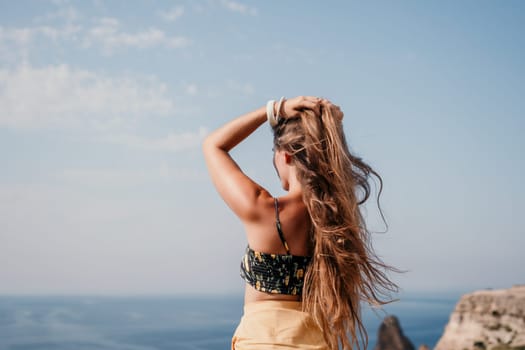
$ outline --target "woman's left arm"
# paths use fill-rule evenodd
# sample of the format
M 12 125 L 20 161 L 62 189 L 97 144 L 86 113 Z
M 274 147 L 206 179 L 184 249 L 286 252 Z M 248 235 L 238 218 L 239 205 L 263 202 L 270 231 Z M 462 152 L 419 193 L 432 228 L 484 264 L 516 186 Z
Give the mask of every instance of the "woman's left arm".
M 205 139 L 202 146 L 204 155 L 210 176 L 216 188 L 220 195 L 226 203 L 242 221 L 252 221 L 257 220 L 258 216 L 259 201 L 264 198 L 267 199 L 270 195 L 267 191 L 242 172 L 242 171 L 235 161 L 230 156 L 229 151 L 251 134 L 261 125 L 267 121 L 266 106 L 243 115 L 225 124 L 208 135 Z

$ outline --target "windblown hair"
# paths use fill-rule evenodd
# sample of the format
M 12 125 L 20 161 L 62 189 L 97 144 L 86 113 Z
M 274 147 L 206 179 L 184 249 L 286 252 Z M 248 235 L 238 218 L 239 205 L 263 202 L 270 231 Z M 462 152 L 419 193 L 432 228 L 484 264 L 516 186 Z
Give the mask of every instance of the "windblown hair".
M 322 103 L 320 116 L 307 108 L 299 118 L 282 119 L 274 128 L 274 146 L 291 154 L 303 192 L 303 200 L 308 210 L 313 226 L 311 241 L 313 249 L 312 261 L 307 271 L 303 291 L 303 310 L 310 313 L 317 324 L 322 328 L 326 341 L 331 349 L 351 349 L 355 346 L 360 350 L 362 341 L 365 349 L 368 343 L 368 336 L 362 321 L 360 301 L 376 306 L 385 305 L 393 300 L 382 300 L 388 296 L 388 292 L 396 292 L 399 288 L 387 277 L 387 270 L 398 270 L 382 262 L 373 251 L 369 232 L 359 206 L 365 203 L 372 192 L 368 181 L 372 174 L 378 178 L 381 186 L 377 197 L 379 209 L 384 220 L 379 203 L 379 198 L 383 186 L 382 177 L 360 158 L 350 153 L 346 141 L 342 125 L 343 114 L 336 106 Z M 362 198 L 358 198 L 359 188 L 363 191 Z

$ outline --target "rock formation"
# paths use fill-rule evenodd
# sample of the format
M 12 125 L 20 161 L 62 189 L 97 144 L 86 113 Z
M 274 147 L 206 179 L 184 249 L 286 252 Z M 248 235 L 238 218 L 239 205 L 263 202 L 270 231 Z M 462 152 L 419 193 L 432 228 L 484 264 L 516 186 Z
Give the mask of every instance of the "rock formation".
M 414 346 L 410 341 L 403 333 L 398 320 L 395 316 L 387 316 L 383 321 L 379 328 L 378 334 L 378 338 L 377 343 L 374 350 L 414 350 Z
M 434 350 L 497 350 L 516 349 L 525 350 L 525 285 L 503 290 L 487 290 L 479 291 L 462 296 L 451 316 L 443 334 Z

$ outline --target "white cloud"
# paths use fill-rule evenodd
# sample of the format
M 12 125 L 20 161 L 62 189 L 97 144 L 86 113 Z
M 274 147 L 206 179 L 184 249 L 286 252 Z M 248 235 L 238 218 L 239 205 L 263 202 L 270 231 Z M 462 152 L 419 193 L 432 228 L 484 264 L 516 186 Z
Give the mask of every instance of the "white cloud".
M 72 6 L 68 4 L 66 6 L 62 6 L 62 4 L 57 3 L 56 5 L 61 6 L 56 11 L 50 12 L 46 14 L 35 19 L 37 21 L 44 21 L 63 20 L 69 23 L 77 21 L 82 17 L 78 11 Z
M 99 18 L 94 20 L 94 24 L 88 26 L 80 24 L 79 20 L 83 17 L 72 7 L 66 7 L 36 18 L 34 21 L 45 24 L 23 27 L 0 27 L 0 61 L 9 62 L 28 61 L 29 53 L 36 44 L 49 39 L 56 44 L 62 45 L 66 44 L 82 48 L 99 48 L 103 54 L 109 55 L 120 49 L 127 48 L 143 49 L 155 47 L 162 47 L 170 49 L 180 49 L 188 46 L 192 43 L 189 38 L 182 36 L 170 36 L 160 29 L 153 27 L 131 33 L 123 30 L 120 21 L 115 18 Z M 63 20 L 61 25 L 44 23 L 56 20 Z M 174 18 L 177 14 L 176 9 L 168 13 L 169 17 Z M 180 9 L 178 16 L 182 15 Z
M 217 85 L 208 86 L 204 93 L 207 97 L 214 98 L 219 98 L 225 96 L 230 96 L 233 94 L 238 96 L 240 95 L 249 96 L 254 94 L 256 90 L 253 84 L 246 82 L 242 82 L 235 80 L 231 79 L 227 79 L 227 80 Z
M 186 93 L 190 95 L 196 95 L 198 92 L 198 86 L 196 84 L 192 83 L 193 84 L 188 84 L 185 88 Z
M 248 6 L 238 2 L 230 0 L 222 0 L 222 5 L 229 10 L 235 12 L 247 15 L 251 15 L 254 16 L 258 14 L 258 12 L 256 8 Z
M 115 169 L 83 169 L 75 168 L 73 169 L 65 169 L 58 172 L 54 175 L 57 179 L 66 183 L 85 186 L 100 186 L 121 187 L 136 186 L 148 182 L 148 179 L 152 179 L 152 174 L 149 174 L 144 171 L 134 171 Z
M 136 123 L 140 118 L 173 114 L 175 109 L 173 100 L 168 96 L 166 85 L 154 78 L 110 77 L 85 70 L 72 68 L 66 65 L 50 66 L 42 68 L 35 68 L 28 65 L 22 65 L 12 70 L 0 69 L 0 126 L 18 129 L 49 128 L 89 128 L 103 131 L 128 129 Z
M 107 136 L 105 140 L 112 143 L 124 145 L 132 148 L 153 151 L 162 151 L 175 152 L 195 148 L 200 146 L 200 144 L 208 132 L 206 128 L 202 127 L 196 132 L 189 132 L 177 133 L 173 132 L 162 138 L 147 138 L 136 135 L 124 134 Z
M 58 6 L 68 4 L 69 2 L 69 0 L 50 0 L 51 3 Z
M 26 28 L 17 28 L 13 29 L 0 27 L 0 43 L 10 42 L 14 42 L 15 44 L 22 45 L 26 44 L 30 41 L 33 34 L 33 30 Z
M 31 50 L 35 43 L 45 40 L 50 40 L 55 43 L 62 41 L 74 41 L 81 30 L 80 26 L 72 24 L 67 24 L 62 27 L 55 27 L 46 25 L 42 25 L 30 27 L 10 28 L 0 27 L 0 62 L 25 62 L 29 61 L 29 55 Z
M 255 89 L 253 85 L 249 83 L 241 83 L 237 81 L 232 80 L 228 80 L 226 83 L 227 88 L 235 92 L 238 92 L 245 95 L 252 95 L 255 93 Z
M 148 184 L 169 183 L 175 181 L 194 181 L 207 180 L 209 175 L 201 170 L 179 166 L 175 167 L 164 161 L 157 167 L 142 169 L 93 168 L 71 168 L 58 171 L 53 176 L 62 183 L 79 186 L 98 187 L 107 187 L 112 189 L 124 187 L 135 187 L 139 185 Z
M 150 28 L 146 30 L 134 33 L 127 33 L 120 30 L 120 22 L 114 18 L 102 18 L 97 20 L 97 24 L 88 31 L 83 40 L 83 47 L 101 47 L 104 53 L 110 54 L 116 49 L 126 47 L 138 48 L 141 49 L 154 47 L 158 46 L 170 48 L 182 48 L 188 46 L 191 42 L 188 38 L 180 36 L 168 37 L 165 32 L 156 28 Z
M 68 25 L 60 28 L 44 25 L 40 26 L 15 28 L 8 28 L 0 27 L 0 45 L 4 46 L 10 44 L 24 47 L 28 45 L 40 36 L 53 40 L 69 38 L 80 30 L 80 26 Z
M 159 16 L 164 19 L 164 20 L 173 22 L 179 19 L 184 13 L 184 7 L 182 6 L 177 6 L 173 8 L 164 12 L 159 12 Z

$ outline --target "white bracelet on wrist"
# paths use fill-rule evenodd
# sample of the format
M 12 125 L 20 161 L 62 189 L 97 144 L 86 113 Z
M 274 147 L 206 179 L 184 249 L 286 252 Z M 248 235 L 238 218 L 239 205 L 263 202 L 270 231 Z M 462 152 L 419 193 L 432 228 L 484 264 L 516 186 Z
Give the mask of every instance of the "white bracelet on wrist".
M 285 98 L 286 97 L 282 96 L 279 101 L 277 106 L 276 117 L 277 122 L 278 122 L 281 116 L 280 115 L 281 107 L 283 102 Z
M 270 100 L 268 101 L 266 106 L 267 118 L 271 126 L 274 127 L 278 124 L 280 117 L 280 112 L 282 104 L 285 98 L 283 95 L 278 102 L 276 114 L 275 115 L 274 110 L 275 100 Z
M 269 100 L 266 105 L 266 109 L 267 117 L 269 124 L 273 127 L 277 125 L 278 121 L 275 116 L 274 113 L 274 108 L 275 100 Z

